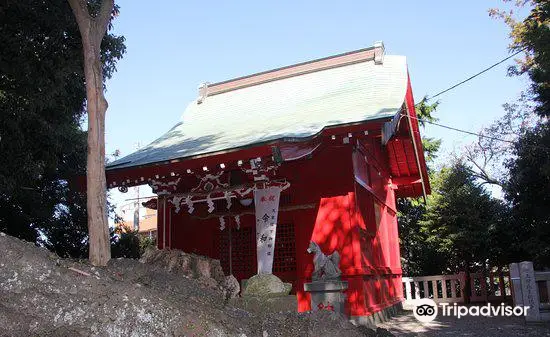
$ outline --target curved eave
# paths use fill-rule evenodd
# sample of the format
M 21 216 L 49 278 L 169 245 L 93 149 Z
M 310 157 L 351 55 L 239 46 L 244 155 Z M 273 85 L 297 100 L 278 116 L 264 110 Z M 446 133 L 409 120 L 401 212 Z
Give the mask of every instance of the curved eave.
M 324 135 L 330 134 L 334 131 L 340 133 L 346 131 L 338 130 L 339 129 L 347 129 L 349 128 L 365 126 L 365 124 L 382 124 L 392 119 L 392 117 L 384 117 L 364 121 L 327 126 L 323 128 L 318 132 L 310 136 L 298 137 L 282 137 L 271 140 L 226 149 L 222 150 L 202 153 L 190 156 L 169 158 L 165 160 L 147 162 L 142 164 L 135 165 L 131 165 L 132 161 L 123 161 L 114 165 L 106 165 L 106 172 L 113 172 L 119 170 L 129 170 L 139 168 L 150 167 L 164 165 L 176 162 L 191 161 L 208 157 L 221 156 L 245 150 L 255 149 L 259 149 L 263 147 L 267 147 L 283 143 L 293 143 L 308 142 Z
M 108 186 L 115 187 L 110 184 L 114 181 L 124 181 L 128 187 L 147 183 L 147 177 L 153 175 L 168 176 L 174 173 L 181 173 L 185 172 L 189 169 L 193 171 L 201 170 L 204 165 L 210 168 L 218 167 L 222 163 L 226 164 L 226 169 L 231 169 L 231 162 L 234 166 L 239 159 L 245 162 L 253 158 L 271 156 L 272 154 L 272 147 L 276 146 L 281 147 L 297 144 L 310 148 L 310 151 L 315 151 L 323 141 L 323 139 L 327 139 L 336 134 L 345 135 L 350 132 L 362 132 L 368 130 L 371 135 L 379 133 L 383 124 L 392 118 L 380 118 L 361 122 L 344 124 L 326 127 L 321 131 L 314 135 L 307 137 L 284 137 L 274 140 L 266 142 L 253 144 L 231 149 L 187 157 L 183 157 L 140 165 L 132 166 L 127 166 L 119 168 L 115 166 L 110 168 L 106 171 Z

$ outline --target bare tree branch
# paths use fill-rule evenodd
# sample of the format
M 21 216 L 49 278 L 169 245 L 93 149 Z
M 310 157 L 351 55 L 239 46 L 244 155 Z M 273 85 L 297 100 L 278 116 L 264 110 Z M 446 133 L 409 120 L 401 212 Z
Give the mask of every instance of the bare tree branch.
M 501 142 L 493 138 L 504 139 L 514 142 L 529 126 L 533 124 L 532 111 L 528 98 L 523 92 L 522 95 L 516 103 L 503 105 L 506 112 L 503 116 L 481 131 L 480 135 L 491 136 L 489 137 L 480 137 L 473 143 L 469 146 L 465 147 L 463 155 L 469 164 L 471 173 L 483 184 L 491 184 L 502 186 L 506 180 L 506 171 L 505 164 L 509 159 L 513 158 L 512 144 L 508 142 Z

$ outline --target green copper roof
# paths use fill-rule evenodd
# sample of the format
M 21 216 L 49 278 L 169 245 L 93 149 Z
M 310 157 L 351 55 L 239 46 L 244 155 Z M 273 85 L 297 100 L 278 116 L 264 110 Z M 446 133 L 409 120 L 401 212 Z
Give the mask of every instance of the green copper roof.
M 201 104 L 194 101 L 189 104 L 183 114 L 182 120 L 165 134 L 150 144 L 138 151 L 109 164 L 107 170 L 138 166 L 243 147 L 264 142 L 287 138 L 303 138 L 310 137 L 320 132 L 324 127 L 353 123 L 394 116 L 404 103 L 408 77 L 405 57 L 385 55 L 382 64 L 377 64 L 373 61 L 366 61 L 277 80 L 206 97 Z

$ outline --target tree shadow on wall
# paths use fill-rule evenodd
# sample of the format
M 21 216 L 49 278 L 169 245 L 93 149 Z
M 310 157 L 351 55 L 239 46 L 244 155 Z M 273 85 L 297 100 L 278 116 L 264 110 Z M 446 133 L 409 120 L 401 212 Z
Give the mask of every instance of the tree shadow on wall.
M 363 282 L 364 294 L 349 290 L 347 294 L 350 307 L 360 308 L 375 304 L 384 304 L 393 298 L 401 295 L 395 293 L 398 289 L 392 286 L 392 277 L 388 276 L 386 259 L 379 230 L 367 237 L 361 233 L 358 217 L 362 216 L 355 204 L 355 198 L 348 194 L 321 198 L 318 206 L 314 230 L 311 236 L 311 240 L 316 242 L 327 256 L 337 250 L 340 255 L 340 267 L 343 273 L 343 279 L 354 280 L 354 282 Z M 359 238 L 361 254 L 361 269 L 357 270 L 355 261 L 354 242 L 353 237 Z M 306 268 L 304 277 L 311 278 L 312 264 L 310 268 Z M 374 220 L 374 216 L 364 220 L 365 222 Z M 361 279 L 357 280 L 355 275 L 358 271 Z M 387 237 L 386 244 L 390 243 Z M 362 202 L 368 202 L 368 198 Z

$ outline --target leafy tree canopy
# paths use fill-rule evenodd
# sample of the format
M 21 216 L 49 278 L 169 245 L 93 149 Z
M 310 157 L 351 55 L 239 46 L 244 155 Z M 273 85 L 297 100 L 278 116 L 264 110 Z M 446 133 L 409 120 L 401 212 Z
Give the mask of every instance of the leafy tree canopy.
M 511 203 L 513 212 L 513 219 L 518 225 L 521 234 L 518 239 L 529 253 L 529 259 L 533 259 L 538 267 L 550 267 L 550 125 L 546 123 L 540 123 L 535 127 L 528 131 L 519 139 L 514 148 L 516 158 L 508 162 L 509 178 L 505 186 L 506 198 Z
M 538 104 L 535 110 L 541 117 L 550 117 L 550 1 L 546 0 L 520 0 L 515 2 L 517 7 L 522 8 L 527 6 L 531 10 L 526 18 L 522 20 L 515 19 L 513 11 L 506 12 L 502 10 L 494 9 L 490 10 L 490 14 L 494 17 L 502 18 L 506 24 L 510 27 L 510 33 L 511 43 L 509 47 L 511 51 L 517 51 L 524 50 L 527 55 L 524 59 L 518 60 L 518 64 L 508 69 L 512 75 L 527 74 L 531 80 L 530 92 L 533 96 L 534 101 Z M 511 0 L 503 0 L 506 2 L 511 2 Z
M 424 203 L 420 200 L 411 198 L 398 200 L 398 221 L 404 274 L 414 276 L 447 273 L 507 265 L 514 256 L 520 256 L 522 249 L 516 243 L 517 239 L 514 235 L 519 231 L 509 219 L 509 208 L 501 201 L 494 198 L 483 188 L 483 184 L 470 166 L 459 160 L 439 170 L 434 169 L 432 165 L 440 145 L 440 140 L 425 138 L 423 142 L 426 158 L 428 163 L 432 193 Z M 433 123 L 438 120 L 431 114 L 436 110 L 438 103 L 428 104 L 426 97 L 416 106 L 419 119 Z
M 422 100 L 417 104 L 415 108 L 418 119 L 419 126 L 425 127 L 426 123 L 432 122 L 436 122 L 439 120 L 431 114 L 437 110 L 437 108 L 440 102 L 438 101 L 428 105 L 429 98 L 425 95 Z M 432 138 L 422 137 L 422 143 L 427 163 L 432 163 L 437 157 L 437 153 L 441 145 L 441 140 Z
M 510 28 L 511 43 L 509 47 L 512 51 L 525 50 L 525 58 L 518 61 L 517 65 L 510 68 L 510 74 L 514 75 L 527 74 L 530 80 L 530 87 L 525 96 L 529 104 L 521 104 L 521 113 L 528 116 L 537 114 L 540 118 L 527 127 L 520 129 L 519 136 L 511 148 L 512 155 L 505 165 L 508 170 L 508 176 L 503 185 L 506 199 L 510 202 L 512 209 L 512 218 L 518 229 L 518 239 L 527 251 L 527 258 L 534 260 L 538 268 L 550 266 L 550 233 L 549 229 L 550 209 L 549 204 L 550 186 L 550 128 L 548 119 L 550 115 L 550 0 L 522 0 L 515 3 L 520 8 L 527 8 L 530 12 L 523 20 L 516 20 L 514 11 L 491 10 L 489 14 L 503 19 Z
M 86 133 L 80 129 L 86 96 L 84 84 L 82 44 L 75 18 L 66 0 L 47 1 L 21 0 L 17 1 L 2 1 L 0 8 L 0 119 L 0 156 L 4 159 L 0 168 L 0 230 L 21 238 L 32 241 L 40 240 L 62 255 L 80 256 L 85 249 L 86 235 L 85 197 L 69 189 L 68 178 L 85 173 L 86 155 Z M 108 34 L 102 41 L 102 59 L 105 78 L 112 76 L 116 63 L 125 52 L 124 37 Z
M 492 237 L 501 233 L 501 223 L 507 208 L 502 202 L 494 198 L 481 186 L 477 183 L 475 178 L 465 164 L 459 161 L 445 168 L 432 176 L 432 193 L 428 198 L 425 217 L 420 221 L 422 231 L 426 234 L 426 240 L 435 246 L 439 254 L 445 257 L 444 271 L 449 272 L 477 269 L 495 265 L 495 261 L 490 260 L 494 256 L 493 247 L 487 244 L 492 241 Z

